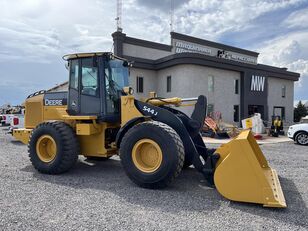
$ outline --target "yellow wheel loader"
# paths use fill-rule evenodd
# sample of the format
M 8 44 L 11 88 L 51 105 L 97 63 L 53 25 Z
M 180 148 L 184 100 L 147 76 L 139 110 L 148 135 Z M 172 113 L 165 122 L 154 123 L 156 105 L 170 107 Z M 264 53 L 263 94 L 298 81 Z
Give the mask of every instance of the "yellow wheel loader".
M 119 155 L 124 169 L 129 178 L 139 186 L 147 188 L 163 188 L 169 185 L 179 174 L 183 168 L 191 165 L 204 176 L 208 183 L 216 188 L 225 197 L 233 201 L 257 203 L 267 207 L 287 207 L 277 174 L 269 165 L 249 130 L 244 131 L 230 142 L 214 150 L 207 149 L 200 134 L 205 119 L 207 102 L 205 96 L 191 99 L 171 98 L 160 98 L 153 95 L 145 101 L 136 100 L 133 95 L 133 89 L 128 86 L 129 71 L 128 62 L 111 54 L 112 53 L 83 53 L 64 56 L 69 65 L 69 87 L 68 92 L 37 92 L 29 96 L 25 102 L 25 128 L 13 130 L 13 136 L 27 145 L 30 159 L 33 165 L 39 172 L 49 174 L 59 174 L 67 171 L 76 163 L 79 154 L 89 158 L 105 160 L 114 155 Z M 196 101 L 194 111 L 190 117 L 175 108 L 189 101 Z

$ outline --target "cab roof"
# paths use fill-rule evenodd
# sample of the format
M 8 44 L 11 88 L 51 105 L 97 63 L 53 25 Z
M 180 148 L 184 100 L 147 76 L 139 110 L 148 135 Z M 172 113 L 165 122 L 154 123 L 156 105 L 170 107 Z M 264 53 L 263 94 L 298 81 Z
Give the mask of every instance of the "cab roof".
M 116 57 L 113 53 L 109 52 L 91 52 L 89 53 L 81 53 L 69 54 L 62 56 L 63 60 L 67 61 L 71 59 L 80 58 L 92 57 L 97 56 L 101 56 L 106 55 L 118 58 L 119 57 Z

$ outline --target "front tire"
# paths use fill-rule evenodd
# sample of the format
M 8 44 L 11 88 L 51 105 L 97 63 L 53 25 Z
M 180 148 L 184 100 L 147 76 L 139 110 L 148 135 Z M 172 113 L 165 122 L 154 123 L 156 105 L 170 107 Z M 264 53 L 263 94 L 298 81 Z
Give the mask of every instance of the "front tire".
M 53 122 L 45 122 L 38 125 L 32 132 L 28 146 L 28 151 L 30 159 L 33 165 L 39 172 L 49 174 L 58 174 L 63 173 L 69 170 L 76 162 L 78 158 L 79 150 L 79 144 L 75 133 L 71 127 L 67 124 L 59 121 Z
M 295 140 L 297 144 L 302 145 L 308 145 L 308 133 L 303 131 L 304 132 L 300 132 L 295 136 Z
M 121 162 L 126 173 L 131 180 L 138 185 L 145 188 L 153 188 L 151 189 L 163 188 L 169 185 L 179 174 L 183 166 L 185 154 L 183 144 L 178 134 L 169 126 L 163 123 L 153 121 L 138 124 L 129 130 L 124 136 L 120 146 L 120 154 Z

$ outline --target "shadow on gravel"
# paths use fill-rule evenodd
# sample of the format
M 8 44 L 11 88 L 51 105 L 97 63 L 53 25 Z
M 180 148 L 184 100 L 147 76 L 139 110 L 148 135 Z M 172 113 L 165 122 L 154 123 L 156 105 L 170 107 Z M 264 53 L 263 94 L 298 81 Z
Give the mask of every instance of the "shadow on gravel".
M 162 210 L 177 213 L 181 211 L 197 211 L 205 213 L 209 213 L 219 209 L 222 202 L 227 202 L 218 193 L 215 189 L 209 188 L 201 181 L 203 178 L 195 169 L 187 169 L 183 170 L 179 177 L 168 188 L 161 190 L 153 190 L 140 188 L 130 181 L 121 166 L 120 161 L 111 159 L 104 162 L 91 162 L 92 166 L 80 161 L 76 165 L 72 170 L 67 173 L 60 175 L 46 175 L 38 173 L 31 165 L 26 166 L 22 171 L 27 172 L 32 172 L 34 177 L 39 180 L 54 184 L 61 185 L 75 189 L 91 189 L 105 191 L 113 193 L 134 206 L 142 206 L 148 208 L 158 208 Z M 89 191 L 85 195 L 89 198 Z M 101 195 L 106 197 L 106 194 Z
M 308 228 L 308 211 L 304 201 L 296 186 L 292 180 L 285 178 L 279 177 L 286 201 L 288 207 L 286 209 L 272 208 L 264 208 L 259 205 L 242 203 L 231 202 L 230 206 L 241 211 L 262 217 L 275 219 L 286 223 L 293 224 L 307 228 Z
M 17 140 L 10 140 L 10 143 L 17 146 L 24 146 L 26 145 L 21 142 Z

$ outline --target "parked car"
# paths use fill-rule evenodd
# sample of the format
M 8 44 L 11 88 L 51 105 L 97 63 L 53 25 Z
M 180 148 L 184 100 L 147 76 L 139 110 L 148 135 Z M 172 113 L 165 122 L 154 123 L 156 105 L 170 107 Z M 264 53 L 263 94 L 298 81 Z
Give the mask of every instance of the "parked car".
M 298 124 L 290 126 L 288 130 L 288 137 L 294 140 L 297 144 L 304 145 L 308 145 L 308 123 L 300 123 L 302 124 Z

